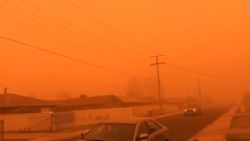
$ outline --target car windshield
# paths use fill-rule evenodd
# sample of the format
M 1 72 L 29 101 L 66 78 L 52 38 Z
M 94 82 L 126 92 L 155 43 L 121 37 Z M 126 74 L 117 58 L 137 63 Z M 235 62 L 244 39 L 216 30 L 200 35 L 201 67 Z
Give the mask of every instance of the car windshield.
M 250 116 L 243 116 L 241 117 L 237 117 L 233 118 L 232 122 L 231 123 L 231 127 L 234 128 L 250 128 Z
M 185 108 L 198 108 L 198 106 L 196 105 L 186 105 Z
M 133 139 L 135 128 L 135 124 L 122 124 L 118 123 L 120 124 L 100 124 L 95 127 L 86 135 L 84 139 L 90 141 L 130 141 Z

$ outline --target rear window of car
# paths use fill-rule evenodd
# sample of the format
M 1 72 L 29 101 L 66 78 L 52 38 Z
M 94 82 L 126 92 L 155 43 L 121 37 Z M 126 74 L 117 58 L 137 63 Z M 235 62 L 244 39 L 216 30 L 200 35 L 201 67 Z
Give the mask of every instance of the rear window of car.
M 109 123 L 107 124 L 99 124 L 92 129 L 85 137 L 84 139 L 89 140 L 95 140 L 112 141 L 131 141 L 133 138 L 136 125 L 135 124 L 117 123 Z

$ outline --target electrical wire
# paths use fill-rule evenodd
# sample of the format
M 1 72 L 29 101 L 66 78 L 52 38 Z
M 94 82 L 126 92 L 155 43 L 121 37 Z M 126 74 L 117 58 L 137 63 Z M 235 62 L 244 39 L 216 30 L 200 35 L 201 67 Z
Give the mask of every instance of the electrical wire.
M 152 52 L 153 51 L 143 48 L 141 44 L 139 43 L 134 39 L 133 39 L 127 35 L 116 29 L 104 22 L 100 19 L 98 17 L 94 16 L 91 14 L 86 10 L 66 0 L 64 1 L 68 3 L 65 3 L 59 0 L 56 0 L 57 2 L 66 7 L 69 9 L 70 9 L 81 16 L 83 16 L 89 21 L 95 24 L 109 32 L 113 34 L 119 38 L 123 39 L 123 40 L 125 39 L 131 43 L 132 43 L 143 50 L 144 51 L 151 54 Z
M 76 58 L 59 53 L 57 53 L 57 52 L 42 48 L 38 47 L 34 45 L 29 44 L 21 41 L 15 40 L 5 36 L 0 35 L 0 38 L 14 43 L 22 45 L 26 47 L 32 48 L 40 51 L 43 52 L 53 55 L 57 56 L 74 61 L 88 65 L 93 67 L 107 70 L 118 73 L 130 76 L 143 78 L 148 79 L 154 79 L 152 78 L 143 76 L 126 72 L 119 70 L 111 68 L 110 68 L 100 65 L 90 62 Z
M 99 36 L 88 31 L 84 29 L 69 22 L 68 22 L 57 16 L 56 16 L 50 12 L 42 9 L 36 6 L 35 6 L 28 2 L 24 0 L 20 0 L 22 3 L 36 10 L 42 11 L 41 12 L 46 14 L 59 21 L 62 23 L 63 23 L 78 31 L 81 31 L 86 34 L 90 36 L 92 36 L 106 42 L 107 43 L 113 44 L 113 45 L 115 44 Z
M 7 1 L 9 4 L 15 7 L 15 9 L 20 9 L 20 10 L 25 12 L 28 13 L 29 16 L 33 16 L 35 18 L 31 19 L 38 23 L 42 25 L 47 27 L 48 28 L 52 28 L 58 32 L 59 32 L 64 35 L 70 39 L 74 41 L 80 41 L 78 40 L 77 40 L 73 37 L 74 33 L 70 33 L 66 32 L 64 27 L 63 27 L 59 24 L 55 22 L 50 20 L 45 20 L 48 22 L 44 22 L 44 20 L 42 20 L 42 17 L 36 14 L 28 12 L 26 9 L 19 6 L 9 1 Z M 26 17 L 27 19 L 27 16 L 25 15 L 23 15 L 14 10 L 10 9 L 11 8 L 3 7 L 6 9 L 17 15 Z M 86 38 L 90 38 L 87 36 L 83 37 Z M 50 25 L 55 25 L 53 26 Z M 2 4 L 1 6 L 3 6 Z
M 71 23 L 66 21 L 63 19 L 49 12 L 31 4 L 28 2 L 24 0 L 20 0 L 20 3 L 21 1 L 23 5 L 24 4 L 29 7 L 31 7 L 31 8 L 41 12 L 44 14 L 51 16 L 52 18 L 57 20 L 61 22 L 59 23 L 63 23 L 65 24 L 73 29 L 77 30 L 78 31 L 83 31 L 79 33 L 85 33 L 90 36 L 92 36 L 99 39 L 99 40 L 95 40 L 94 44 L 98 43 L 99 44 L 102 42 L 98 41 L 101 40 L 110 45 L 112 45 L 109 47 L 116 47 L 121 45 L 118 45 L 97 35 L 87 31 L 82 28 Z M 9 5 L 10 4 L 15 7 L 24 11 L 30 15 L 31 15 L 37 18 L 38 16 L 39 18 L 39 20 L 44 19 L 44 18 L 39 15 L 32 13 L 26 9 L 9 1 Z M 56 22 L 52 21 L 48 22 L 52 24 L 54 24 L 57 28 L 58 26 L 58 24 Z M 61 26 L 60 26 L 62 30 L 60 31 L 64 31 L 66 33 L 64 30 L 66 30 Z M 12 12 L 14 11 L 8 8 L 6 9 Z M 20 17 L 20 13 L 18 13 L 15 11 L 14 10 L 15 14 L 19 14 Z M 129 54 L 135 53 L 133 52 L 129 52 Z M 43 25 L 43 23 L 39 22 L 39 23 Z M 48 28 L 49 28 L 47 24 L 46 26 Z M 83 47 L 81 46 L 76 46 L 79 47 Z M 88 39 L 90 39 L 89 36 Z M 44 21 L 46 20 L 41 20 Z M 90 46 L 89 44 L 88 46 Z M 85 45 L 84 47 L 86 47 Z
M 232 77 L 221 75 L 214 74 L 205 72 L 202 72 L 198 71 L 183 67 L 173 64 L 169 63 L 165 63 L 166 65 L 177 69 L 180 70 L 188 72 L 197 74 L 205 76 L 213 77 L 215 78 L 226 79 L 237 80 L 250 81 L 250 79 L 239 78 L 237 77 Z

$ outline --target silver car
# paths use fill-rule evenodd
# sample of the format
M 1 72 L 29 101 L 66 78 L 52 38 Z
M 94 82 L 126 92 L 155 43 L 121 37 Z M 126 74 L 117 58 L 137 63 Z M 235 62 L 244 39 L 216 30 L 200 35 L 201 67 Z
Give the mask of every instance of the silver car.
M 133 119 L 129 120 L 125 120 L 109 121 L 97 124 L 85 134 L 84 132 L 82 135 L 82 141 L 169 141 L 169 129 L 165 126 L 162 125 L 156 121 L 152 119 Z

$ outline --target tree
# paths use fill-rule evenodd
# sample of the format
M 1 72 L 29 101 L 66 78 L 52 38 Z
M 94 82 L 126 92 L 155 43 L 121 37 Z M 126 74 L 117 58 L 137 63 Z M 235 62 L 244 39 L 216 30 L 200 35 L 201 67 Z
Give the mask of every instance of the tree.
M 134 77 L 130 77 L 132 78 L 128 81 L 128 85 L 126 89 L 126 94 L 127 96 L 142 100 L 152 101 L 156 100 L 157 95 L 156 94 L 157 90 L 156 92 L 156 86 L 154 82 L 148 80 L 147 82 L 147 80 L 143 81 L 140 81 L 136 78 Z

